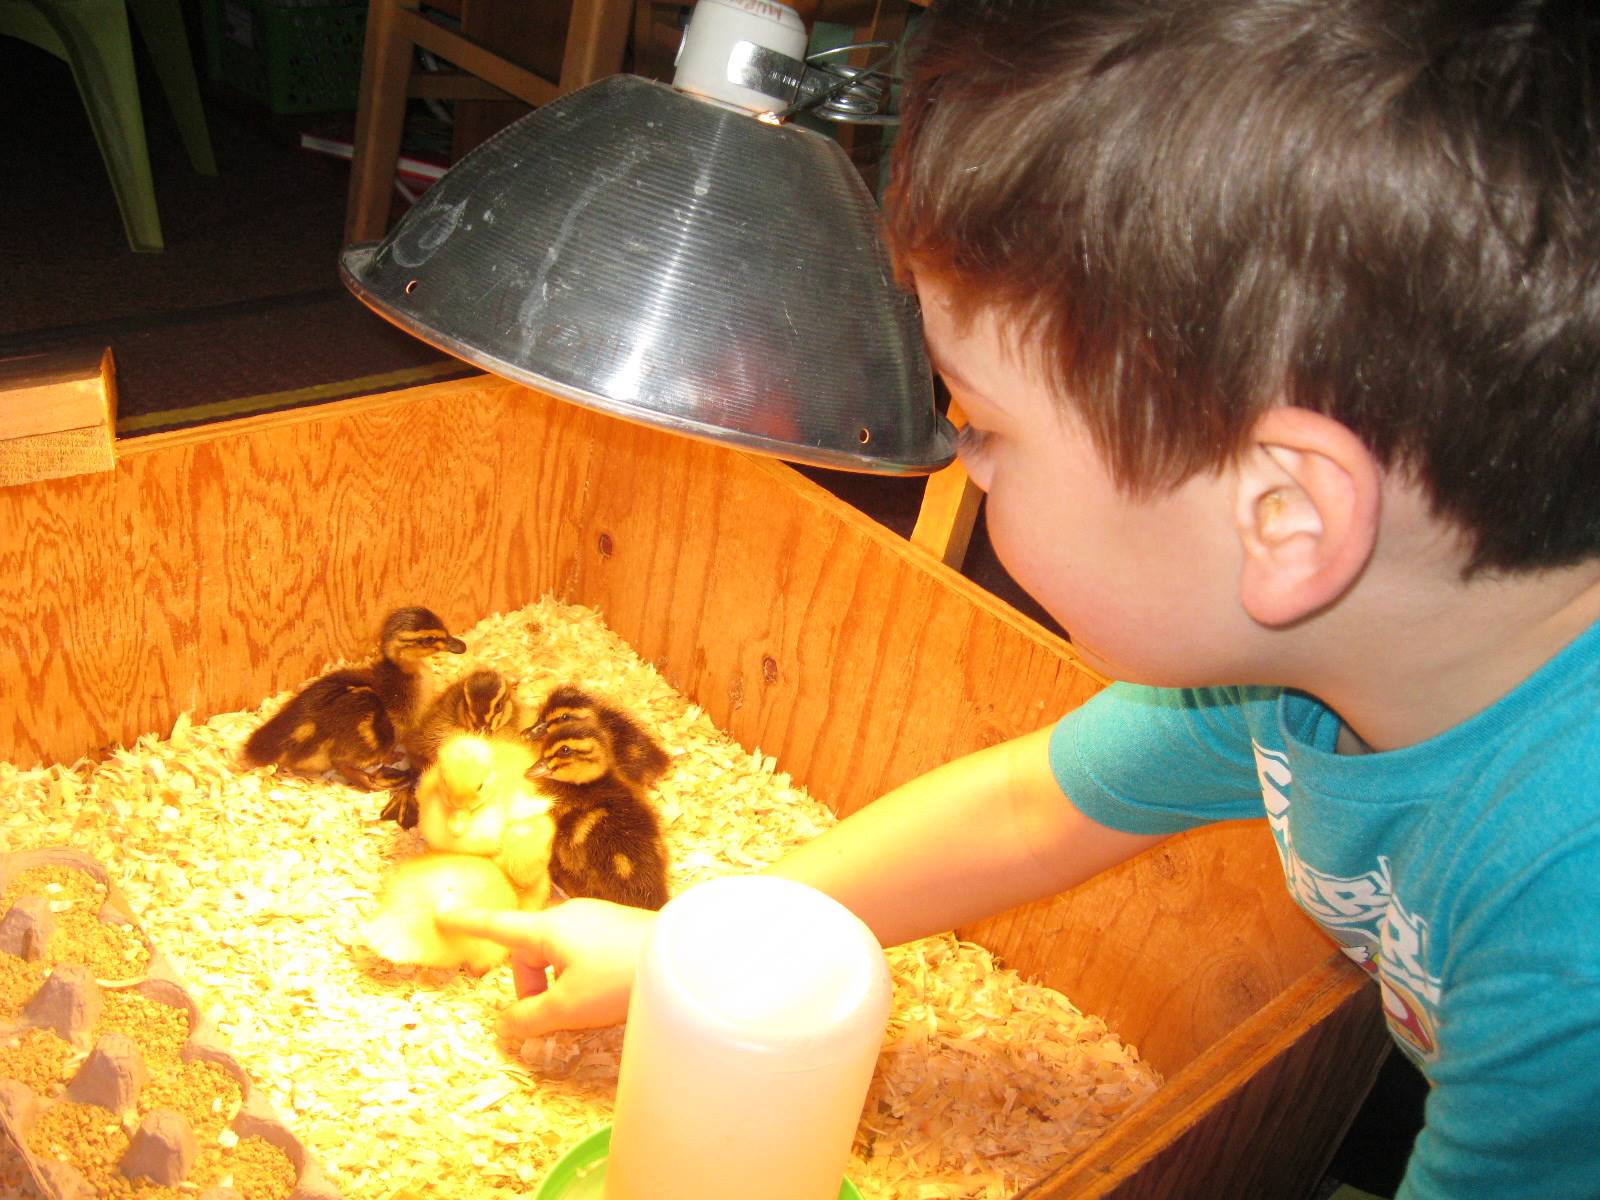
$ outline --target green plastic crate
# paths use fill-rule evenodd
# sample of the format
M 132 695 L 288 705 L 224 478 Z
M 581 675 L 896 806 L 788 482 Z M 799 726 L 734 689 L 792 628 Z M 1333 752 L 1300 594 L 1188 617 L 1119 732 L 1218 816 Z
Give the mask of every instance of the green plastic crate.
M 204 11 L 207 46 L 207 70 L 210 81 L 246 93 L 277 114 L 352 110 L 357 106 L 367 10 L 366 3 L 321 3 L 316 0 L 208 0 Z

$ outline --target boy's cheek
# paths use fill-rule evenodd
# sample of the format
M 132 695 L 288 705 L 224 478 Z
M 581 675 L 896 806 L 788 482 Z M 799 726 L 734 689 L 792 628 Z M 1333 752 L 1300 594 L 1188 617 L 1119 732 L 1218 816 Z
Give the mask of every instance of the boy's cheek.
M 1029 535 L 1029 523 L 1024 515 L 1020 529 L 1015 514 L 1009 512 L 991 497 L 985 502 L 983 515 L 991 546 L 997 559 L 1014 581 L 1040 603 L 1048 607 L 1050 599 L 1046 585 L 1050 578 L 1049 546 L 1037 544 Z M 1033 534 L 1042 532 L 1037 526 L 1043 515 L 1035 513 Z

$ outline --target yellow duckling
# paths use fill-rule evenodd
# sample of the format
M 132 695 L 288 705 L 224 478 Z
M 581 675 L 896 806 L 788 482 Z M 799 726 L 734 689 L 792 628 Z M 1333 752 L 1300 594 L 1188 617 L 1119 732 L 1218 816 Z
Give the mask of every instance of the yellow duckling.
M 485 668 L 472 671 L 445 688 L 424 713 L 406 744 L 412 774 L 394 792 L 381 814 L 381 819 L 394 819 L 403 828 L 413 828 L 417 823 L 418 809 L 415 786 L 419 774 L 432 765 L 446 739 L 457 733 L 514 733 L 521 725 L 521 712 L 512 682 L 498 672 Z
M 353 944 L 391 963 L 432 967 L 460 967 L 480 976 L 503 962 L 509 953 L 503 945 L 481 938 L 440 932 L 434 919 L 436 914 L 455 908 L 506 910 L 518 907 L 518 894 L 502 870 L 491 860 L 473 855 L 427 853 L 399 864 L 386 878 L 378 910 L 358 930 Z
M 423 773 L 416 785 L 418 831 L 432 852 L 484 857 L 499 866 L 516 889 L 521 907 L 530 910 L 544 906 L 550 890 L 549 862 L 554 831 L 550 800 L 527 781 L 526 773 L 535 763 L 532 747 L 520 739 L 484 737 L 476 734 L 456 734 L 444 740 L 433 763 Z

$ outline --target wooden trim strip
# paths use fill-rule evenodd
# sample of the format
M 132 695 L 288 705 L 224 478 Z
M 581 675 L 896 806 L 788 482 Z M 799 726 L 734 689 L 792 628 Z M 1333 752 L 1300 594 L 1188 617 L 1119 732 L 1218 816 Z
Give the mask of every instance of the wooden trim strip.
M 330 402 L 357 395 L 404 388 L 475 370 L 466 364 L 453 359 L 416 367 L 306 387 L 206 403 L 185 408 L 130 415 L 118 420 L 116 428 L 118 436 L 137 434 L 153 429 L 230 419 L 320 401 Z

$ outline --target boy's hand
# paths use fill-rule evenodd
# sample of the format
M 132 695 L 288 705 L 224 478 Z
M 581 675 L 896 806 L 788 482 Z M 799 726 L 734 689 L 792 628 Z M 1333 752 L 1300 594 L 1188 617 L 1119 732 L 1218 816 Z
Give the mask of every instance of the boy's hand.
M 489 938 L 510 948 L 517 1000 L 501 1014 L 498 1032 L 514 1044 L 559 1030 L 603 1027 L 624 1022 L 643 939 L 657 917 L 655 912 L 580 897 L 540 912 L 521 912 L 459 909 L 437 913 L 435 920 L 441 932 Z M 547 982 L 546 967 L 550 968 L 554 982 Z

